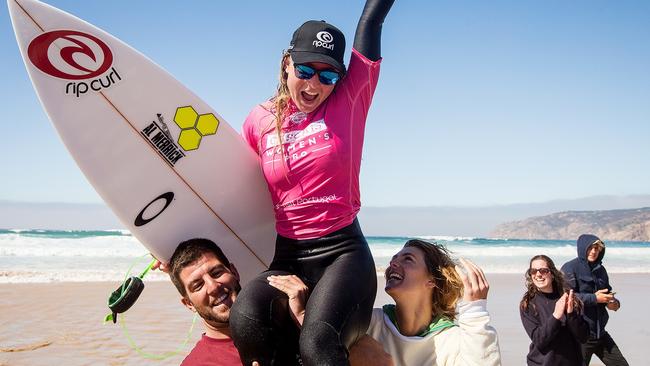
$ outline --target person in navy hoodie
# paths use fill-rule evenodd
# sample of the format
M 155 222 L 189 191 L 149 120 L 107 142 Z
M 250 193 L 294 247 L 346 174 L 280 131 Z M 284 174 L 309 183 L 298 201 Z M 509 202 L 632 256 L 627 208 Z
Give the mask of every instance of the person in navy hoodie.
M 593 354 L 599 357 L 602 362 L 608 366 L 629 365 L 613 339 L 605 329 L 609 317 L 608 310 L 617 311 L 621 305 L 611 287 L 606 269 L 601 263 L 605 254 L 605 243 L 596 236 L 589 234 L 582 234 L 577 241 L 577 251 L 578 257 L 564 264 L 561 269 L 564 274 L 569 285 L 584 304 L 584 318 L 589 325 L 590 333 L 588 341 L 582 345 L 584 364 L 588 365 Z

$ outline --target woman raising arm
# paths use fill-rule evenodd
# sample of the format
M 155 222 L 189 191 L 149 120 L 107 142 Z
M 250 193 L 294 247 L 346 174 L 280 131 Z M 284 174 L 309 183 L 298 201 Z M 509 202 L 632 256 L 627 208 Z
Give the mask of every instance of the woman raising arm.
M 288 51 L 282 55 L 280 67 L 280 81 L 275 97 L 253 108 L 243 125 L 243 136 L 260 157 L 260 164 L 274 204 L 277 233 L 275 256 L 269 269 L 247 285 L 239 295 L 230 315 L 233 338 L 245 365 L 258 360 L 263 365 L 296 363 L 294 342 L 286 339 L 299 339 L 299 353 L 304 365 L 348 365 L 348 347 L 365 332 L 369 322 L 376 292 L 376 279 L 374 262 L 356 217 L 360 207 L 359 174 L 366 118 L 378 79 L 381 58 L 380 39 L 382 24 L 392 4 L 393 0 L 367 0 L 358 25 L 349 67 L 344 66 L 345 39 L 341 30 L 323 21 L 307 21 L 294 32 Z M 267 277 L 275 275 L 296 275 L 309 287 L 310 293 L 306 306 L 302 329 L 298 332 L 289 316 L 287 294 L 269 285 Z M 345 292 L 341 291 L 340 283 L 346 283 Z

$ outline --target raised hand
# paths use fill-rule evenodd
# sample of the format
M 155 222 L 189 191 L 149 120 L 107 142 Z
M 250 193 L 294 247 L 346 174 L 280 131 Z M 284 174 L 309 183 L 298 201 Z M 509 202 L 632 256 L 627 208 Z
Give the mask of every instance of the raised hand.
M 574 291 L 571 289 L 569 292 L 567 300 L 566 311 L 567 314 L 569 314 L 573 313 L 576 299 L 575 299 L 574 295 Z
M 557 301 L 555 305 L 555 309 L 553 313 L 553 315 L 556 319 L 560 320 L 566 311 L 567 305 L 568 294 L 564 293 Z
M 289 298 L 289 305 L 292 317 L 298 326 L 301 327 L 304 319 L 305 311 L 305 307 L 307 300 L 309 288 L 295 275 L 273 275 L 266 278 L 271 286 L 287 294 Z
M 464 288 L 463 293 L 463 299 L 465 302 L 469 302 L 478 300 L 487 299 L 489 288 L 489 284 L 482 270 L 471 261 L 463 258 L 458 259 L 465 269 L 466 275 L 457 264 L 454 268 L 459 275 L 463 283 Z

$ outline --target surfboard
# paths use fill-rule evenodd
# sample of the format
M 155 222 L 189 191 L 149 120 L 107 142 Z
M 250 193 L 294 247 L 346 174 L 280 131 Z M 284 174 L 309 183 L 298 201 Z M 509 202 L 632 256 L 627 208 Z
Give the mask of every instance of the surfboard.
M 206 238 L 218 243 L 231 262 L 236 264 L 244 283 L 268 267 L 273 255 L 275 235 L 272 204 L 256 155 L 233 128 L 215 111 L 167 72 L 136 50 L 104 31 L 61 10 L 35 0 L 8 0 L 8 5 L 21 54 L 34 87 L 42 105 L 66 147 L 90 183 L 129 231 L 159 260 L 168 261 L 179 243 L 190 238 Z

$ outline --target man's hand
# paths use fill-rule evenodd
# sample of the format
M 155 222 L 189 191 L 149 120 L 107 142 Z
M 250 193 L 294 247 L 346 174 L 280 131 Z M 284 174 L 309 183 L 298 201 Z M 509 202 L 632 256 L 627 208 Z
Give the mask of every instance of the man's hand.
M 620 301 L 619 303 L 618 299 L 613 298 L 609 303 L 608 301 L 607 308 L 610 310 L 616 311 L 619 310 L 620 306 Z
M 368 335 L 365 335 L 356 342 L 350 349 L 349 359 L 351 366 L 395 366 L 391 356 L 385 352 L 381 344 Z
M 597 303 L 608 303 L 612 300 L 614 299 L 614 295 L 610 294 L 608 289 L 602 289 L 595 292 Z
M 157 269 L 165 273 L 170 273 L 169 263 L 164 263 L 158 260 L 156 260 L 152 267 L 152 270 L 157 270 Z
M 281 276 L 275 275 L 267 277 L 270 285 L 287 294 L 289 298 L 289 305 L 292 317 L 298 326 L 301 327 L 303 323 L 305 312 L 305 307 L 307 300 L 309 289 L 296 275 L 283 275 Z

